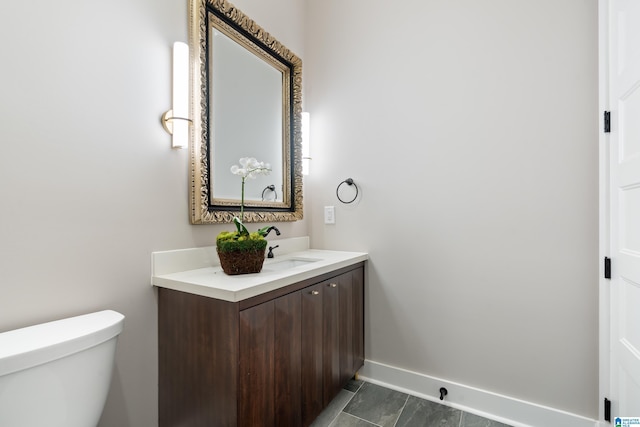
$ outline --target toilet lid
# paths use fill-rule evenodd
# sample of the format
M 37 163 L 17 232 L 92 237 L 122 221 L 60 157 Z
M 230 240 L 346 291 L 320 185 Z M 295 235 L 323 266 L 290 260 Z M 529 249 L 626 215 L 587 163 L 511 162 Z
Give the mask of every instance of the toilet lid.
M 0 333 L 0 376 L 5 375 L 55 360 L 100 344 L 120 334 L 123 329 L 124 316 L 116 311 L 107 310 L 31 326 L 2 333 Z

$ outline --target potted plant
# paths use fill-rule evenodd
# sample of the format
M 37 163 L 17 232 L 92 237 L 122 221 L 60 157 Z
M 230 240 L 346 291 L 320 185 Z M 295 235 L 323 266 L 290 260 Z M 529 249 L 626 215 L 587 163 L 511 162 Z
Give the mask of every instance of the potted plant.
M 265 238 L 271 230 L 275 230 L 277 235 L 281 233 L 273 226 L 267 226 L 251 233 L 247 229 L 244 224 L 244 206 L 245 184 L 246 179 L 252 179 L 259 175 L 268 175 L 271 171 L 269 163 L 259 162 L 254 158 L 241 158 L 239 162 L 241 166 L 233 165 L 230 170 L 234 175 L 238 175 L 242 178 L 241 194 L 240 219 L 236 216 L 232 219 L 236 226 L 236 231 L 224 231 L 218 234 L 216 241 L 216 247 L 223 271 L 229 275 L 256 273 L 260 272 L 264 261 L 267 242 Z

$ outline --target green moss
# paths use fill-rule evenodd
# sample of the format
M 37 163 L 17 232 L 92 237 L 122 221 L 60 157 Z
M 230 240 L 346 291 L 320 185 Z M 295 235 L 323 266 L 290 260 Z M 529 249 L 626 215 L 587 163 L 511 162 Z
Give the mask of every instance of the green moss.
M 251 234 L 224 231 L 219 234 L 216 239 L 216 245 L 219 252 L 246 251 L 264 250 L 267 245 L 267 240 L 258 232 L 249 233 Z

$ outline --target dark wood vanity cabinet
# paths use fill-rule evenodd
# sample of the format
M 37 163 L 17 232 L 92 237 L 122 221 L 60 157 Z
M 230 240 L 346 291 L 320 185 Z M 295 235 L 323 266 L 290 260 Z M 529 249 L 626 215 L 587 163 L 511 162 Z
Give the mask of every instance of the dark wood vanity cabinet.
M 159 287 L 159 427 L 224 426 L 308 426 L 364 363 L 364 263 L 359 263 L 255 297 L 234 303 Z

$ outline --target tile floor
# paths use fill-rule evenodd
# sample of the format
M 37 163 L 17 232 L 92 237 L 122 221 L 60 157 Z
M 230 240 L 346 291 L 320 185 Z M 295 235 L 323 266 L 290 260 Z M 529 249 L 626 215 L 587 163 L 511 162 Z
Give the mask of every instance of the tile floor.
M 338 395 L 313 423 L 311 427 L 451 427 L 510 427 L 505 424 L 483 418 L 479 416 L 415 397 L 370 383 L 357 380 L 352 380 Z

